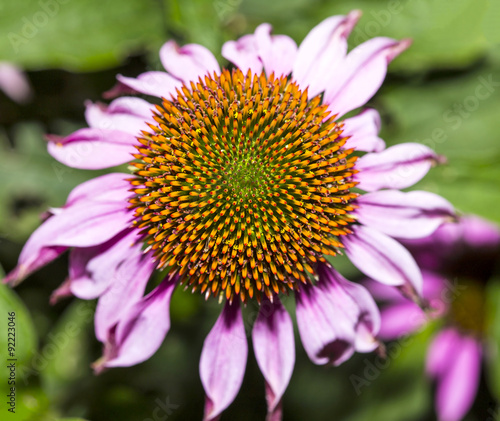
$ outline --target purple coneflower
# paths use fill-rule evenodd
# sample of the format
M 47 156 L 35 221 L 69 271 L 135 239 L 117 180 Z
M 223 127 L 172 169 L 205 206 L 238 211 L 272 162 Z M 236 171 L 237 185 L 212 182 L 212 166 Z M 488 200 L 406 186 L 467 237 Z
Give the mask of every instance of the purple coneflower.
M 431 310 L 426 314 L 416 305 L 389 288 L 372 282 L 369 288 L 375 296 L 389 303 L 381 311 L 382 322 L 379 336 L 383 339 L 394 339 L 411 333 L 422 328 L 430 317 L 442 321 L 442 327 L 433 339 L 427 354 L 427 374 L 437 384 L 435 406 L 440 421 L 459 421 L 465 416 L 473 404 L 479 385 L 486 326 L 485 310 L 486 300 L 485 285 L 493 275 L 500 261 L 500 230 L 490 223 L 475 216 L 467 216 L 460 219 L 459 223 L 443 225 L 431 235 L 425 238 L 405 242 L 422 269 L 423 277 L 423 295 Z
M 353 117 L 340 119 L 347 113 L 365 104 L 383 83 L 388 63 L 410 45 L 409 40 L 399 41 L 380 37 L 367 41 L 347 54 L 347 37 L 361 14 L 357 11 L 345 16 L 328 17 L 310 32 L 299 47 L 286 35 L 271 35 L 271 25 L 263 24 L 252 34 L 224 44 L 221 54 L 234 65 L 222 71 L 212 53 L 202 46 L 193 44 L 180 47 L 170 40 L 160 49 L 160 59 L 167 72 L 150 71 L 133 78 L 118 75 L 118 84 L 107 96 L 135 92 L 160 98 L 155 106 L 138 97 L 121 97 L 107 105 L 87 104 L 86 118 L 89 126 L 66 137 L 49 136 L 49 152 L 62 163 L 76 168 L 103 169 L 130 162 L 131 174 L 113 173 L 93 179 L 73 189 L 64 208 L 52 210 L 52 214 L 30 238 L 22 251 L 18 265 L 5 280 L 13 285 L 70 248 L 69 278 L 55 295 L 71 294 L 84 299 L 99 298 L 95 318 L 96 336 L 104 345 L 104 354 L 95 369 L 134 365 L 150 357 L 159 347 L 170 327 L 169 301 L 177 284 L 223 303 L 221 314 L 205 341 L 201 354 L 200 375 L 207 396 L 204 420 L 215 420 L 233 400 L 241 385 L 246 364 L 248 347 L 240 305 L 254 299 L 262 308 L 252 330 L 254 352 L 265 379 L 270 420 L 281 419 L 281 399 L 293 371 L 295 352 L 292 320 L 279 298 L 285 294 L 295 294 L 297 322 L 302 342 L 313 363 L 339 365 L 355 351 L 370 352 L 378 346 L 379 313 L 372 297 L 363 286 L 345 280 L 324 258 L 344 252 L 364 274 L 415 297 L 421 290 L 422 274 L 408 251 L 391 236 L 414 238 L 426 236 L 454 214 L 452 206 L 437 195 L 423 192 L 399 192 L 422 178 L 439 157 L 424 145 L 409 143 L 386 148 L 379 136 L 380 115 L 370 108 Z M 146 286 L 154 270 L 161 270 L 166 278 L 144 297 Z

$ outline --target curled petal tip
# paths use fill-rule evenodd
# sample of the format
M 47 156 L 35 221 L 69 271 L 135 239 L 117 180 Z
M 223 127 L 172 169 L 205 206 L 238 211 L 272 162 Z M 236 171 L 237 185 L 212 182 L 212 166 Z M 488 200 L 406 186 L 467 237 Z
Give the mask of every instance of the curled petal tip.
M 21 283 L 26 278 L 27 274 L 27 268 L 23 265 L 21 264 L 5 277 L 2 281 L 2 283 L 6 284 L 11 287 L 15 287 Z
M 413 39 L 409 38 L 404 38 L 406 39 L 401 40 L 399 44 L 401 51 L 403 51 L 410 47 L 413 43 Z
M 108 370 L 108 369 L 105 365 L 107 361 L 107 357 L 103 356 L 91 364 L 91 368 L 93 369 L 95 375 L 99 375 Z
M 349 33 L 350 33 L 352 29 L 357 23 L 362 16 L 362 11 L 358 9 L 352 11 L 347 15 L 347 19 L 346 26 L 348 29 Z
M 49 302 L 52 306 L 56 304 L 62 299 L 69 297 L 73 295 L 71 291 L 71 281 L 68 277 L 57 289 L 53 291 L 50 297 L 50 301 Z
M 434 160 L 434 164 L 437 165 L 447 164 L 448 160 L 447 159 L 444 155 L 436 155 L 436 156 Z
M 378 341 L 378 346 L 375 350 L 375 352 L 380 358 L 385 359 L 387 358 L 386 346 L 385 345 L 383 342 Z
M 344 35 L 347 36 L 349 35 L 354 27 L 362 16 L 362 11 L 360 10 L 352 10 L 346 17 L 345 23 L 344 26 Z
M 46 141 L 50 143 L 60 143 L 63 138 L 63 137 L 58 135 L 52 134 L 46 134 L 43 136 Z
M 411 46 L 412 42 L 413 42 L 412 39 L 407 38 L 402 40 L 398 42 L 389 49 L 388 54 L 388 60 L 391 61 Z

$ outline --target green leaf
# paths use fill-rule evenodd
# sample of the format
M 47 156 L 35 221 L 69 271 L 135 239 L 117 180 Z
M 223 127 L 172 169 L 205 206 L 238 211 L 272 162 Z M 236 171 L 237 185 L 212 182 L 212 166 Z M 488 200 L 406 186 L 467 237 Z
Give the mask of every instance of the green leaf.
M 485 66 L 482 70 L 425 84 L 415 83 L 411 86 L 400 86 L 396 89 L 383 92 L 379 99 L 383 107 L 391 116 L 391 123 L 385 126 L 383 136 L 390 145 L 405 142 L 417 142 L 429 146 L 448 160 L 447 164 L 431 170 L 427 176 L 413 188 L 434 191 L 451 201 L 459 211 L 466 213 L 474 213 L 500 223 L 500 216 L 496 205 L 500 200 L 500 190 L 498 183 L 500 172 L 498 165 L 500 157 L 500 142 L 493 141 L 498 125 L 498 115 L 497 111 L 500 106 L 500 97 L 497 92 L 500 84 L 500 73 L 492 66 Z
M 115 65 L 132 53 L 150 46 L 158 46 L 164 39 L 162 24 L 162 12 L 159 1 L 149 0 L 89 0 L 85 1 L 55 0 L 25 0 L 2 2 L 0 13 L 0 51 L 2 51 L 2 60 L 13 61 L 29 69 L 59 67 L 79 71 L 87 71 L 101 69 Z
M 87 333 L 92 323 L 94 313 L 92 302 L 74 301 L 62 316 L 55 327 L 47 336 L 47 341 L 40 351 L 44 362 L 40 372 L 41 380 L 44 390 L 53 401 L 58 402 L 63 399 L 69 387 L 74 386 L 76 382 L 91 373 L 88 339 Z
M 33 323 L 29 312 L 15 292 L 6 285 L 0 283 L 0 355 L 3 367 L 1 371 L 0 394 L 9 403 L 2 405 L 2 419 L 8 419 L 12 415 L 12 420 L 30 420 L 41 419 L 35 417 L 45 413 L 48 407 L 48 401 L 43 391 L 33 386 L 31 359 L 36 353 L 37 339 Z M 8 315 L 11 311 L 15 313 L 15 350 L 12 356 L 8 350 Z M 15 408 L 10 406 L 11 398 L 15 399 Z M 13 372 L 5 367 L 13 363 Z M 6 412 L 10 408 L 16 411 L 12 414 Z M 8 361 L 9 357 L 16 361 Z
M 0 134 L 0 177 L 3 181 L 0 185 L 0 232 L 9 234 L 9 240 L 24 241 L 32 231 L 40 225 L 40 215 L 50 207 L 62 206 L 69 192 L 80 183 L 103 173 L 103 172 L 88 172 L 67 167 L 59 163 L 48 154 L 41 127 L 36 124 L 26 123 L 19 126 L 14 130 L 15 148 L 10 147 L 7 139 Z
M 18 364 L 26 363 L 31 358 L 36 347 L 36 334 L 30 314 L 28 310 L 13 290 L 5 284 L 0 283 L 0 356 L 5 356 L 5 358 L 16 358 Z M 8 340 L 8 313 L 15 313 L 14 321 L 15 335 L 14 357 L 7 356 Z

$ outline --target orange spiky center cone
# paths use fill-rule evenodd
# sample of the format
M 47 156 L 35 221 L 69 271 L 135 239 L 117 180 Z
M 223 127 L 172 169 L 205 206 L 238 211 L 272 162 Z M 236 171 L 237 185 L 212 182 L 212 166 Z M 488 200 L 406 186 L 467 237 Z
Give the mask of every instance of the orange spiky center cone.
M 151 125 L 152 132 L 143 132 L 137 151 L 134 177 L 131 181 L 135 195 L 130 202 L 135 211 L 135 224 L 157 260 L 158 267 L 178 276 L 180 282 L 208 296 L 225 296 L 230 300 L 239 297 L 244 303 L 249 297 L 260 299 L 263 293 L 270 298 L 276 293 L 296 290 L 300 282 L 307 283 L 314 280 L 316 263 L 325 261 L 324 255 L 335 255 L 342 246 L 338 236 L 350 234 L 349 225 L 355 221 L 349 214 L 353 207 L 350 202 L 358 195 L 349 191 L 356 183 L 352 179 L 356 157 L 350 156 L 353 150 L 343 148 L 346 139 L 339 138 L 343 124 L 336 123 L 319 96 L 308 100 L 307 91 L 301 91 L 297 84 L 287 78 L 224 70 L 220 75 L 213 74 L 182 88 L 170 100 L 164 99 L 154 116 L 157 125 Z

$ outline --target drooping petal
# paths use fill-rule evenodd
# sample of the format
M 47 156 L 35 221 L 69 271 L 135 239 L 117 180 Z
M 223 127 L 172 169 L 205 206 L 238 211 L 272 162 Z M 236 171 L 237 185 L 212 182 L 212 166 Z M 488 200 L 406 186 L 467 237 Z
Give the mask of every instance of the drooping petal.
M 427 318 L 424 312 L 419 306 L 412 302 L 408 301 L 391 305 L 381 310 L 381 328 L 379 333 L 379 337 L 384 340 L 393 340 L 417 331 L 426 324 Z
M 299 84 L 302 89 L 308 88 L 308 93 L 311 98 L 324 91 L 334 80 L 335 71 L 343 64 L 347 50 L 347 38 L 361 15 L 361 11 L 354 11 L 346 16 L 333 16 L 326 19 L 312 29 L 300 45 L 297 54 L 293 68 L 293 77 Z
M 31 236 L 26 243 L 20 255 L 18 265 L 5 279 L 4 282 L 15 283 L 22 281 L 28 275 L 56 258 L 69 247 L 89 247 L 104 243 L 128 227 L 132 216 L 127 207 L 126 201 L 119 200 L 115 201 L 80 201 L 70 206 L 63 208 L 44 222 Z
M 384 188 L 401 189 L 411 186 L 422 179 L 427 173 L 432 166 L 442 160 L 436 153 L 426 146 L 415 143 L 405 143 L 390 147 L 381 152 L 366 154 L 357 161 L 356 168 L 361 171 L 354 177 L 359 182 L 358 187 L 366 191 L 376 191 Z
M 104 358 L 95 365 L 97 372 L 104 367 L 125 367 L 134 365 L 149 359 L 159 348 L 170 328 L 170 300 L 176 284 L 176 280 L 165 280 L 150 293 L 144 297 L 121 316 L 114 332 L 112 343 L 106 345 Z
M 448 299 L 443 297 L 443 291 L 446 287 L 448 282 L 446 278 L 434 272 L 422 269 L 423 285 L 423 296 L 429 303 L 434 317 L 436 310 L 444 311 L 446 309 L 442 305 L 436 305 L 438 300 Z M 392 304 L 404 303 L 408 302 L 406 297 L 403 296 L 398 288 L 368 279 L 362 283 L 370 292 L 373 297 L 377 300 L 390 302 Z M 454 289 L 452 285 L 450 289 Z
M 455 226 L 460 233 L 463 239 L 464 243 L 471 247 L 498 247 L 500 244 L 500 228 L 491 222 L 473 215 L 468 215 L 461 218 L 459 226 Z
M 50 297 L 50 303 L 51 305 L 55 305 L 59 300 L 68 297 L 73 296 L 73 294 L 70 287 L 71 282 L 70 282 L 69 278 L 66 278 L 60 286 L 53 291 Z
M 155 267 L 155 263 L 149 254 L 144 254 L 141 249 L 139 242 L 123 253 L 122 261 L 115 268 L 111 264 L 111 269 L 113 278 L 104 293 L 101 294 L 98 301 L 95 314 L 95 330 L 96 336 L 101 342 L 106 343 L 112 342 L 110 339 L 113 333 L 114 326 L 127 315 L 130 309 L 143 298 L 148 281 Z M 106 268 L 101 267 L 99 270 L 104 272 Z
M 459 334 L 454 328 L 447 328 L 438 333 L 432 341 L 427 353 L 426 364 L 426 371 L 429 376 L 433 378 L 439 378 L 447 371 L 449 366 L 452 362 L 450 357 L 456 354 L 453 350 L 456 350 L 460 339 Z
M 267 24 L 261 24 L 256 29 L 254 34 L 246 35 L 236 41 L 229 41 L 224 44 L 222 50 L 222 55 L 227 59 L 239 67 L 245 75 L 249 69 L 254 73 L 260 73 L 263 68 L 267 75 L 273 73 L 277 76 L 287 75 L 291 73 L 293 64 L 297 53 L 297 47 L 294 41 L 290 37 L 283 35 L 271 35 L 272 29 L 271 25 Z
M 345 148 L 356 148 L 356 150 L 368 152 L 379 152 L 385 149 L 385 142 L 380 138 L 378 136 L 381 124 L 379 113 L 373 109 L 367 109 L 354 117 L 348 118 L 344 120 L 344 129 L 342 137 L 350 137 L 345 144 Z
M 154 123 L 152 105 L 143 99 L 131 97 L 123 97 L 115 100 L 108 106 L 98 103 L 87 102 L 85 115 L 87 122 L 91 128 L 97 129 L 114 130 L 120 130 L 135 136 L 140 134 L 140 131 L 148 129 L 146 122 Z
M 445 222 L 453 220 L 454 216 L 454 208 L 447 200 L 433 193 L 422 191 L 414 191 L 406 193 L 396 190 L 385 190 L 362 195 L 356 200 L 360 207 L 355 211 L 359 222 L 393 237 L 404 238 L 422 238 L 431 234 L 441 225 Z
M 179 47 L 175 41 L 167 41 L 161 48 L 159 53 L 162 64 L 169 73 L 189 86 L 189 82 L 198 82 L 198 78 L 214 72 L 220 74 L 220 67 L 214 55 L 205 47 L 197 44 L 189 44 Z
M 76 296 L 83 299 L 94 299 L 101 295 L 113 284 L 118 283 L 122 285 L 133 281 L 138 272 L 152 273 L 154 266 L 153 260 L 145 258 L 141 245 L 138 241 L 138 231 L 133 228 L 122 233 L 106 243 L 93 247 L 73 249 L 70 254 L 69 267 L 70 290 Z
M 253 327 L 252 336 L 255 355 L 260 368 L 269 387 L 267 399 L 268 403 L 268 413 L 271 414 L 276 410 L 281 399 L 288 385 L 292 374 L 295 361 L 295 351 L 293 327 L 292 321 L 288 313 L 276 296 L 272 304 L 267 298 L 261 304 L 259 315 Z
M 205 410 L 204 421 L 210 421 L 216 419 L 232 402 L 240 389 L 244 374 L 247 358 L 248 348 L 243 321 L 238 302 L 234 302 L 232 305 L 227 302 L 221 314 L 206 339 L 204 343 L 200 361 L 200 372 L 201 380 L 207 396 L 207 401 Z
M 373 298 L 367 289 L 363 286 L 357 283 L 350 282 L 337 272 L 329 268 L 325 265 L 320 265 L 318 272 L 320 277 L 328 280 L 331 285 L 337 285 L 348 294 L 354 306 L 358 308 L 358 313 L 354 328 L 355 330 L 355 349 L 359 352 L 370 352 L 377 348 L 379 344 L 375 339 L 380 328 L 381 322 L 379 310 Z M 342 303 L 335 302 L 335 305 L 341 307 Z M 348 313 L 348 309 L 343 312 Z
M 343 237 L 342 240 L 346 250 L 346 254 L 354 265 L 363 273 L 373 279 L 387 285 L 398 286 L 405 289 L 415 290 L 420 296 L 422 293 L 422 275 L 417 265 L 409 252 L 399 243 L 395 240 L 371 228 L 363 226 L 352 226 L 354 233 Z
M 373 350 L 377 345 L 373 337 L 377 334 L 380 324 L 379 312 L 369 293 L 360 285 L 350 283 L 334 270 L 322 265 L 319 269 L 319 280 L 315 286 L 304 286 L 296 295 L 297 304 L 296 311 L 299 330 L 303 345 L 310 359 L 317 364 L 324 364 L 329 363 L 338 365 L 348 359 L 357 348 L 361 353 Z
M 333 114 L 338 114 L 339 117 L 352 110 L 365 104 L 377 91 L 385 78 L 389 62 L 410 46 L 411 41 L 407 40 L 399 41 L 383 37 L 377 37 L 363 43 L 350 52 L 335 75 L 325 92 L 324 103 L 331 104 L 329 108 Z
M 460 336 L 457 345 L 447 357 L 451 360 L 446 369 L 438 380 L 436 396 L 436 409 L 440 421 L 461 421 L 471 407 L 476 396 L 479 385 L 482 349 L 480 344 L 475 338 L 464 336 Z
M 134 145 L 138 144 L 135 136 L 120 130 L 112 130 L 88 128 L 84 128 L 76 131 L 68 136 L 64 137 L 53 135 L 46 136 L 48 141 L 48 152 L 56 159 L 60 162 L 72 168 L 87 169 L 103 169 L 123 164 L 132 160 L 132 154 L 135 150 Z
M 32 93 L 30 85 L 27 78 L 21 69 L 11 63 L 5 62 L 0 62 L 0 89 L 13 100 L 19 103 L 26 103 L 31 99 Z
M 352 326 L 352 322 L 354 315 L 350 317 L 344 317 L 337 315 L 339 313 L 323 293 L 328 290 L 328 286 L 320 289 L 319 283 L 313 288 L 304 287 L 300 292 L 296 294 L 296 312 L 297 322 L 302 343 L 311 361 L 319 365 L 331 363 L 337 365 L 350 358 L 354 352 L 354 347 L 355 335 Z
M 140 74 L 135 78 L 117 75 L 117 79 L 119 84 L 106 94 L 106 97 L 113 97 L 116 91 L 118 93 L 122 92 L 129 93 L 131 89 L 134 92 L 140 93 L 157 97 L 169 99 L 171 95 L 176 93 L 176 88 L 180 88 L 182 85 L 182 81 L 173 77 L 165 72 L 159 71 L 151 71 Z

